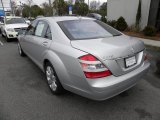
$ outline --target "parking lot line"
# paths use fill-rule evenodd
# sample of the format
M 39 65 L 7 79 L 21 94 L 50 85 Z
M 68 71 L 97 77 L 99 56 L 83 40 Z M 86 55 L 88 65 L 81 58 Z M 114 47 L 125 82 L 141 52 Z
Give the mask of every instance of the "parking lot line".
M 0 40 L 0 45 L 3 46 L 2 40 L 1 42 Z

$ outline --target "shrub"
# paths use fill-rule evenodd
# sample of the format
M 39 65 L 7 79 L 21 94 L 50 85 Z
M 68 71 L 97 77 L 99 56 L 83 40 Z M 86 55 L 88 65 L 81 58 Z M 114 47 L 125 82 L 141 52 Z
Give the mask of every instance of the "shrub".
M 156 70 L 157 75 L 159 75 L 160 77 L 160 59 L 159 59 L 156 64 L 157 68 L 157 72 Z
M 103 17 L 102 15 L 101 20 L 102 22 L 106 23 L 107 21 L 107 20 L 104 15 Z
M 156 28 L 152 26 L 146 26 L 143 31 L 144 35 L 149 36 L 155 36 L 156 34 Z
M 125 31 L 123 30 L 127 29 L 128 26 L 124 18 L 122 17 L 121 17 L 117 20 L 116 27 L 117 29 L 121 31 Z
M 135 25 L 130 25 L 132 26 L 127 27 L 127 29 L 125 30 L 133 32 L 137 32 L 137 33 L 141 31 L 141 28 L 140 27 Z
M 115 20 L 110 20 L 112 21 L 107 21 L 107 24 L 115 28 L 116 26 L 117 21 Z

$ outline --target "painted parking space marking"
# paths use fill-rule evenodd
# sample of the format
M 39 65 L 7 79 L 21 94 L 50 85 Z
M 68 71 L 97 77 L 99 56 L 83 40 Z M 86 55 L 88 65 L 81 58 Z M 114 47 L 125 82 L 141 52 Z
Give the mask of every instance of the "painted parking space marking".
M 5 45 L 1 42 L 3 41 L 0 41 L 0 45 L 2 46 Z

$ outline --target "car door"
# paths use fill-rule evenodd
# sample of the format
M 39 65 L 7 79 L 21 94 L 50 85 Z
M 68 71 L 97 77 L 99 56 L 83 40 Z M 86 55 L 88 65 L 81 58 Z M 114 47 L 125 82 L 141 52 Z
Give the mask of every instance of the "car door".
M 35 34 L 34 39 L 32 45 L 32 55 L 34 58 L 37 64 L 37 65 L 41 67 L 42 65 L 41 66 L 43 56 L 47 53 L 47 51 L 49 48 L 52 41 L 52 37 L 51 30 L 49 25 L 46 21 L 40 20 L 37 25 L 35 30 Z
M 33 50 L 31 49 L 33 48 L 32 43 L 34 42 L 34 38 L 35 34 L 34 36 L 35 32 L 35 29 L 38 22 L 37 20 L 33 21 L 32 23 L 27 29 L 22 41 L 21 42 L 21 46 L 24 51 L 27 55 L 31 57 L 32 53 Z

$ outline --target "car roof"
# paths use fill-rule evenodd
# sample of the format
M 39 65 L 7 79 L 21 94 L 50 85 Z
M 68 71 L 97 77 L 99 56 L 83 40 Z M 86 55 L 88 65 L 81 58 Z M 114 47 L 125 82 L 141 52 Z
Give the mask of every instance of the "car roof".
M 38 20 L 44 20 L 53 21 L 54 20 L 56 22 L 62 21 L 75 20 L 81 20 L 79 19 L 84 20 L 93 20 L 95 19 L 86 17 L 76 16 L 58 16 L 56 17 L 48 17 L 38 18 Z

